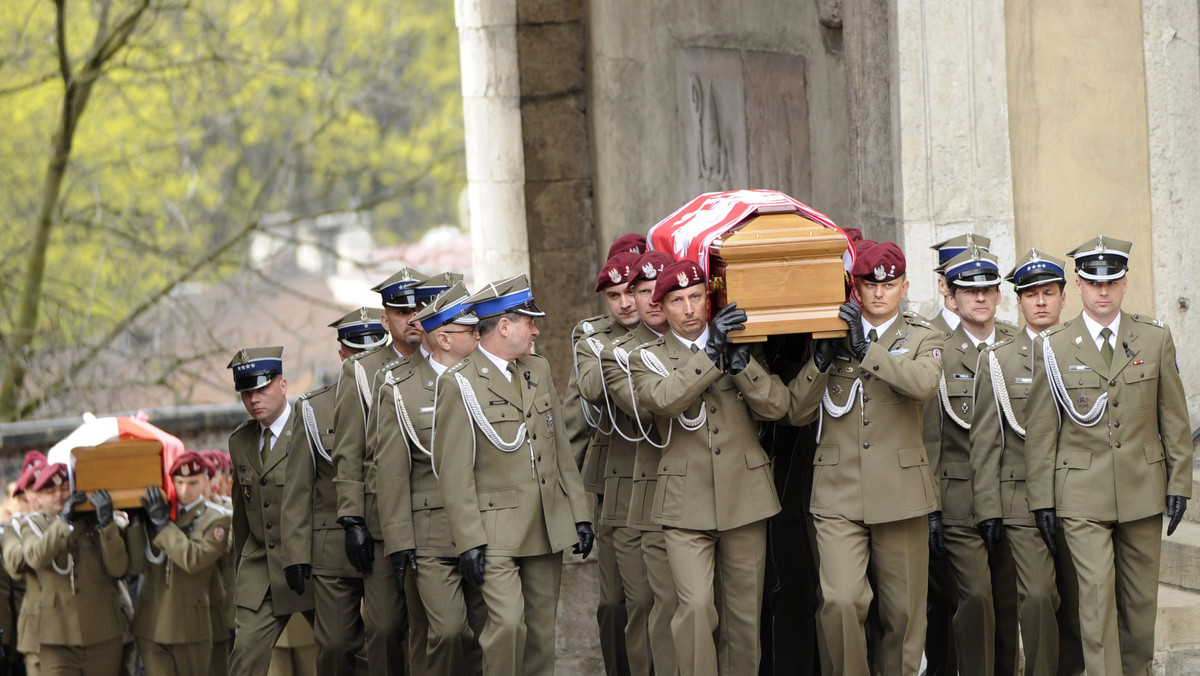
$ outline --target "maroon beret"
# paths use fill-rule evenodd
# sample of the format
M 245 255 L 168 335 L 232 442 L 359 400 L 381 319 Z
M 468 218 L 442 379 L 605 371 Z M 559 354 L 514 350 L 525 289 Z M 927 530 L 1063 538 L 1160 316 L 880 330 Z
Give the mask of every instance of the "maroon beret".
M 639 259 L 639 254 L 631 252 L 618 252 L 610 257 L 600 272 L 596 284 L 595 291 L 598 292 L 608 287 L 628 283 L 631 278 L 633 264 Z
M 14 485 L 14 495 L 19 494 L 29 489 L 36 479 L 38 473 L 47 463 L 47 457 L 39 451 L 34 450 L 27 453 L 24 459 L 19 476 Z
M 612 244 L 608 252 L 608 259 L 611 259 L 615 254 L 623 252 L 631 252 L 639 255 L 643 253 L 647 250 L 647 241 L 645 236 L 634 233 L 630 233 L 617 238 Z
M 892 281 L 905 274 L 906 266 L 904 254 L 894 242 L 881 242 L 865 248 L 858 248 L 856 259 L 852 272 L 854 277 L 876 282 Z
M 55 487 L 64 485 L 68 483 L 68 474 L 66 465 L 60 463 L 56 463 L 42 468 L 31 488 L 35 492 L 39 492 L 49 487 Z
M 674 290 L 687 288 L 699 284 L 707 284 L 707 277 L 695 261 L 684 259 L 666 265 L 658 275 L 652 297 L 653 302 L 661 302 L 665 295 Z
M 212 466 L 208 460 L 198 452 L 192 451 L 186 451 L 178 456 L 170 468 L 169 475 L 188 477 L 202 475 L 213 476 L 213 471 Z
M 856 243 L 864 239 L 861 229 L 851 227 L 842 229 L 852 243 Z
M 642 254 L 633 265 L 633 272 L 629 282 L 635 282 L 641 280 L 655 280 L 666 265 L 673 263 L 675 259 L 668 253 L 660 250 L 650 250 Z

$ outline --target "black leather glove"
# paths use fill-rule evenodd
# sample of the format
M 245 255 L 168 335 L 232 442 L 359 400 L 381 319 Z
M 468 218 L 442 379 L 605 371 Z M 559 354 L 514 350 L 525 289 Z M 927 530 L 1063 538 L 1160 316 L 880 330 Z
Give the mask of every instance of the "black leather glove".
M 586 559 L 592 550 L 595 539 L 595 535 L 591 523 L 587 522 L 577 522 L 576 527 L 578 541 L 573 548 L 573 553 L 582 555 L 582 559 Z
M 406 574 L 409 569 L 416 571 L 417 565 L 415 549 L 409 549 L 393 553 L 389 555 L 393 575 L 395 579 L 397 587 L 403 593 Z
M 459 570 L 464 579 L 469 583 L 475 586 L 481 586 L 484 582 L 485 560 L 485 546 L 479 546 L 464 552 L 459 558 Z
M 69 521 L 74 512 L 76 506 L 88 500 L 84 492 L 76 491 L 69 496 L 65 502 L 60 512 L 60 516 L 66 521 Z
M 869 343 L 863 331 L 861 317 L 861 308 L 857 303 L 848 300 L 839 308 L 839 317 L 847 323 L 850 346 L 856 357 L 861 362 L 865 357 L 869 347 Z
M 363 517 L 352 516 L 338 518 L 339 523 L 345 530 L 345 541 L 344 545 L 347 558 L 351 565 L 361 574 L 367 574 L 371 572 L 374 555 L 374 542 L 365 524 Z
M 284 570 L 286 583 L 289 588 L 298 595 L 303 595 L 306 587 L 305 581 L 311 577 L 312 568 L 311 564 L 302 564 L 287 565 Z
M 1033 512 L 1036 526 L 1048 548 L 1052 554 L 1057 554 L 1057 549 L 1055 537 L 1056 533 L 1056 511 L 1054 508 L 1034 509 Z
M 1173 534 L 1182 519 L 1186 509 L 1188 498 L 1176 495 L 1166 495 L 1166 514 L 1169 518 L 1169 522 L 1167 532 L 1168 537 Z
M 928 514 L 929 528 L 929 545 L 932 552 L 939 557 L 944 557 L 946 554 L 944 534 L 944 528 L 942 518 L 942 512 L 940 510 Z
M 1003 538 L 1004 532 L 1003 522 L 1001 518 L 990 518 L 982 521 L 976 526 L 988 552 L 990 553 L 996 545 L 1000 543 Z
M 89 498 L 90 501 L 95 507 L 98 523 L 98 528 L 103 529 L 113 522 L 113 502 L 108 492 L 104 490 L 98 490 L 93 492 Z
M 748 366 L 750 359 L 750 352 L 748 344 L 742 343 L 731 347 L 729 355 L 728 372 L 732 375 L 736 375 L 742 372 Z
M 150 486 L 139 499 L 155 532 L 160 532 L 170 521 L 170 506 L 160 488 L 156 486 Z
M 838 346 L 838 341 L 831 339 L 815 339 L 813 342 L 813 356 L 814 362 L 820 372 L 826 372 L 836 357 Z
M 736 302 L 732 302 L 720 309 L 712 321 L 709 328 L 709 337 L 705 349 L 706 354 L 710 357 L 714 364 L 718 363 L 719 357 L 724 354 L 728 343 L 727 335 L 730 331 L 739 330 L 744 330 L 744 326 L 747 316 L 745 312 L 736 308 Z

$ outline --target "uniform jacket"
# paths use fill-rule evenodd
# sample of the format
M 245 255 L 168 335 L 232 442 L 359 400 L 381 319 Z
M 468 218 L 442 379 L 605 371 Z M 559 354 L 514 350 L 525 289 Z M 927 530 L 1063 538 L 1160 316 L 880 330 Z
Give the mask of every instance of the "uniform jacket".
M 694 353 L 670 332 L 630 356 L 630 368 L 639 402 L 654 414 L 660 436 L 668 441 L 660 459 L 652 519 L 661 525 L 698 530 L 730 530 L 772 516 L 781 510 L 774 483 L 770 460 L 759 441 L 759 420 L 777 420 L 788 412 L 788 392 L 779 377 L 767 373 L 755 359 L 738 375 L 729 375 L 717 368 L 702 349 Z M 688 432 L 676 418 L 681 415 L 693 420 L 704 414 L 705 420 L 701 428 Z M 665 376 L 653 369 L 651 352 L 666 370 Z
M 231 532 L 231 515 L 221 508 L 203 501 L 155 534 L 148 548 L 145 524 L 132 525 L 128 531 L 131 561 L 130 574 L 145 574 L 133 623 L 133 632 L 136 637 L 163 644 L 170 644 L 206 641 L 213 639 L 210 611 L 211 575 L 219 560 L 225 556 Z M 148 556 L 155 556 L 159 563 L 152 562 Z
M 902 313 L 859 362 L 845 339 L 841 341 L 836 357 L 825 373 L 819 371 L 811 357 L 790 385 L 792 399 L 788 418 L 796 426 L 820 419 L 820 435 L 815 455 L 810 512 L 819 515 L 833 515 L 868 524 L 883 523 L 929 514 L 938 506 L 928 455 L 922 443 L 922 406 L 937 394 L 941 371 L 940 354 L 943 347 L 943 334 L 918 317 Z M 851 406 L 844 415 L 838 418 L 824 411 L 823 400 L 827 395 L 835 407 Z M 849 400 L 856 381 L 861 383 L 861 398 Z
M 495 364 L 478 349 L 440 376 L 435 413 L 434 463 L 439 477 L 439 486 L 452 532 L 452 544 L 457 554 L 485 544 L 489 553 L 504 556 L 536 556 L 560 551 L 577 542 L 575 523 L 592 521 L 591 510 L 566 435 L 559 434 L 555 423 L 562 420 L 562 407 L 551 378 L 549 363 L 541 356 L 531 355 L 516 359 L 519 374 L 511 385 Z M 514 440 L 522 423 L 526 426 L 526 442 L 509 454 L 488 441 L 464 403 L 458 377 L 464 379 L 473 391 L 482 416 L 505 444 Z
M 281 509 L 286 475 L 287 458 L 292 451 L 292 442 L 296 440 L 291 423 L 266 456 L 265 464 L 260 451 L 262 425 L 250 419 L 238 427 L 229 438 L 229 449 L 233 467 L 233 517 L 234 545 L 239 554 L 234 597 L 236 605 L 253 610 L 259 609 L 270 591 L 273 612 L 276 617 L 313 609 L 311 585 L 303 597 L 297 595 L 287 586 L 284 574 L 284 550 L 282 543 Z M 298 442 L 296 452 L 305 452 Z
M 1024 432 L 1027 416 L 1026 408 L 1033 378 L 1033 343 L 1027 331 L 1021 328 L 1013 338 L 1001 341 L 981 353 L 975 384 L 973 420 L 970 433 L 972 482 L 974 487 L 974 509 L 977 522 L 993 518 L 1003 518 L 1005 524 L 1035 526 L 1026 495 L 1026 469 Z M 1007 396 L 1012 416 L 1020 430 L 1014 429 L 1003 411 L 990 364 L 989 355 L 994 355 L 1003 378 L 1003 390 Z
M 428 359 L 420 359 L 394 369 L 385 378 L 377 399 L 378 482 L 377 486 L 386 554 L 414 548 L 419 556 L 455 557 L 450 524 L 433 469 L 432 448 L 435 388 L 438 384 L 437 376 Z M 410 436 L 408 424 L 416 438 Z
M 661 449 L 653 444 L 663 445 L 652 412 L 637 402 L 631 376 L 616 359 L 616 350 L 621 350 L 626 357 L 640 348 L 656 341 L 660 337 L 642 323 L 635 329 L 616 339 L 603 349 L 601 360 L 606 390 L 612 402 L 613 424 L 619 426 L 625 437 L 614 433 L 605 473 L 607 486 L 604 492 L 611 497 L 603 503 L 602 524 L 626 526 L 645 531 L 661 531 L 661 526 L 652 520 L 653 502 L 656 490 Z M 628 441 L 624 437 L 641 438 L 635 442 Z M 644 432 L 650 434 L 650 442 L 645 439 Z
M 126 542 L 115 522 L 101 530 L 97 529 L 94 515 L 76 515 L 69 525 L 59 517 L 37 514 L 25 523 L 31 527 L 23 533 L 22 544 L 27 565 L 36 571 L 40 585 L 39 598 L 42 614 L 38 627 L 38 645 L 90 646 L 123 636 L 128 626 L 128 619 L 122 610 L 117 581 L 128 573 L 130 561 Z
M 18 610 L 16 639 L 18 650 L 25 654 L 38 654 L 38 635 L 41 612 L 40 597 L 40 585 L 35 571 L 26 564 L 22 542 L 25 533 L 28 529 L 27 523 L 31 516 L 23 514 L 14 516 L 9 526 L 0 537 L 5 571 L 15 579 L 19 577 L 23 580 L 25 592 Z
M 367 432 L 371 406 L 379 383 L 377 379 L 379 370 L 390 362 L 403 359 L 389 343 L 376 349 L 354 355 L 344 361 L 337 386 L 334 422 L 335 436 L 332 456 L 335 470 L 334 482 L 338 497 L 337 517 L 352 516 L 364 518 L 374 537 L 381 538 L 378 526 L 378 514 L 367 506 L 367 474 L 373 470 L 371 460 L 368 456 Z M 369 499 L 374 508 L 374 496 Z
M 974 493 L 971 474 L 971 449 L 968 430 L 974 416 L 974 392 L 977 366 L 980 350 L 974 346 L 962 323 L 945 337 L 942 374 L 946 387 L 944 399 L 940 392 L 925 406 L 923 428 L 925 445 L 933 475 L 941 482 L 938 486 L 944 525 L 975 527 L 977 520 L 974 514 Z M 1015 333 L 1014 327 L 996 322 L 995 327 L 995 341 L 1010 339 Z
M 604 479 L 603 472 L 608 450 L 609 435 L 601 430 L 607 428 L 602 424 L 600 430 L 591 423 L 604 421 L 594 406 L 589 407 L 581 388 L 581 383 L 594 393 L 600 386 L 600 376 L 595 356 L 585 339 L 589 336 L 598 335 L 601 342 L 608 342 L 612 337 L 613 320 L 610 315 L 605 314 L 579 321 L 572 332 L 573 365 L 574 369 L 565 394 L 564 413 L 572 455 L 580 472 L 587 492 L 602 495 L 604 491 Z
M 337 495 L 334 483 L 334 469 L 332 458 L 334 435 L 335 390 L 332 385 L 305 394 L 294 404 L 290 419 L 292 429 L 293 449 L 286 461 L 286 477 L 283 495 L 282 526 L 285 565 L 311 564 L 314 573 L 326 576 L 357 578 L 362 576 L 350 564 L 345 554 L 344 531 L 337 521 Z
M 236 566 L 241 553 L 234 549 L 234 538 L 229 536 L 226 540 L 226 546 L 224 554 L 210 572 L 210 610 L 212 621 L 212 635 L 214 641 L 231 640 L 235 624 L 236 608 L 233 597 L 236 585 Z M 210 503 L 210 508 L 222 510 L 232 517 L 232 498 L 228 496 L 215 496 Z
M 1081 317 L 1043 332 L 1035 344 L 1035 373 L 1027 408 L 1029 412 L 1026 442 L 1027 486 L 1031 509 L 1056 507 L 1058 516 L 1125 522 L 1152 516 L 1165 510 L 1165 494 L 1190 497 L 1192 482 L 1192 446 L 1185 396 L 1176 363 L 1175 347 L 1169 328 L 1152 318 L 1122 313 L 1111 367 L 1106 365 Z M 1052 347 L 1071 405 L 1078 411 L 1087 412 L 1102 394 L 1108 394 L 1107 408 L 1093 427 L 1080 426 L 1064 413 L 1053 397 L 1043 359 L 1046 342 Z

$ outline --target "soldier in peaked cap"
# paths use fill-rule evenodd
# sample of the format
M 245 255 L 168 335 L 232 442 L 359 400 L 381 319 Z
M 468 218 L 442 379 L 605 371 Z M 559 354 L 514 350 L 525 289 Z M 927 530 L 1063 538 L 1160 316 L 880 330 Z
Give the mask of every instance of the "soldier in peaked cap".
M 565 437 L 556 432 L 556 420 L 561 421 L 562 411 L 547 360 L 531 353 L 538 331 L 534 319 L 545 315 L 536 305 L 525 274 L 487 285 L 469 298 L 479 322 L 480 346 L 440 376 L 435 407 L 434 466 L 451 531 L 451 545 L 460 556 L 460 572 L 469 583 L 480 587 L 487 609 L 487 619 L 480 637 L 486 674 L 524 674 L 552 676 L 555 662 L 555 617 L 562 572 L 562 550 L 574 544 L 574 552 L 588 556 L 594 542 L 590 507 Z
M 272 648 L 294 613 L 303 612 L 310 621 L 313 607 L 311 591 L 297 595 L 286 583 L 281 510 L 287 463 L 294 437 L 283 374 L 282 347 L 261 347 L 239 350 L 228 365 L 233 372 L 234 384 L 251 419 L 241 424 L 229 437 L 229 450 L 233 468 L 233 529 L 235 550 L 240 553 L 234 590 L 236 634 L 228 669 L 233 676 L 265 674 L 268 668 Z
M 481 674 L 483 660 L 477 637 L 487 613 L 478 589 L 463 584 L 449 522 L 433 468 L 434 406 L 440 375 L 476 349 L 478 318 L 474 316 L 465 286 L 459 280 L 415 316 L 426 333 L 430 356 L 426 359 L 414 359 L 383 374 L 375 405 L 377 412 L 374 432 L 378 465 L 375 491 L 379 499 L 385 550 L 398 586 L 404 586 L 409 613 L 409 653 L 427 661 L 430 674 Z
M 212 654 L 212 624 L 209 609 L 210 581 L 213 569 L 227 552 L 231 523 L 231 512 L 205 500 L 204 495 L 212 468 L 200 454 L 187 450 L 177 458 L 168 471 L 176 490 L 178 513 L 173 520 L 170 515 L 171 505 L 157 486 L 149 488 L 141 499 L 149 524 L 136 522 L 129 528 L 130 556 L 130 574 L 146 575 L 140 590 L 133 626 L 143 664 L 148 674 L 208 676 Z
M 875 654 L 877 674 L 915 674 L 919 670 L 925 635 L 925 610 L 930 530 L 926 516 L 938 507 L 927 454 L 922 446 L 921 409 L 938 391 L 943 334 L 921 318 L 898 311 L 907 290 L 906 261 L 898 246 L 883 241 L 857 256 L 852 272 L 861 307 L 852 300 L 843 305 L 840 315 L 848 324 L 847 338 L 814 340 L 813 355 L 789 385 L 792 399 L 788 417 L 794 426 L 819 421 L 811 504 L 818 551 L 821 592 L 819 624 L 836 673 L 866 675 L 870 670 L 864 621 L 873 596 L 867 569 L 873 569 L 883 635 Z
M 937 261 L 934 270 L 937 275 L 938 293 L 943 297 L 943 306 L 936 315 L 927 320 L 937 328 L 948 334 L 958 327 L 959 319 L 953 294 L 947 283 L 944 268 L 948 262 L 972 246 L 984 252 L 989 252 L 990 239 L 984 236 L 970 233 L 951 238 L 938 243 L 931 247 L 937 254 Z
M 1012 673 L 1016 662 L 1015 576 L 1007 546 L 995 534 L 1003 529 L 1000 519 L 982 521 L 977 532 L 970 464 L 971 449 L 968 435 L 973 415 L 973 393 L 980 351 L 1000 340 L 1009 340 L 1015 333 L 1015 328 L 994 318 L 1000 299 L 1001 276 L 995 255 L 970 244 L 942 266 L 942 272 L 961 322 L 946 338 L 940 378 L 940 396 L 924 409 L 924 438 L 932 472 L 940 481 L 940 509 L 930 515 L 931 545 L 937 558 L 945 557 L 953 591 L 953 625 L 959 663 L 964 672 L 975 674 Z
M 624 643 L 626 661 L 630 674 L 649 674 L 651 667 L 648 631 L 648 617 L 652 602 L 652 593 L 646 579 L 640 544 L 640 531 L 627 526 L 629 506 L 628 491 L 631 484 L 636 442 L 613 432 L 611 415 L 614 407 L 607 394 L 601 359 L 602 348 L 614 338 L 628 332 L 638 325 L 638 311 L 630 280 L 639 254 L 623 251 L 612 256 L 601 269 L 595 287 L 614 321 L 608 326 L 586 336 L 575 345 L 574 361 L 578 368 L 575 381 L 583 400 L 597 416 L 596 433 L 608 438 L 603 442 L 604 453 L 589 453 L 585 458 L 583 474 L 597 478 L 603 484 L 596 492 L 596 512 L 601 601 L 596 614 L 602 633 L 611 617 L 604 607 L 625 606 Z M 613 499 L 607 503 L 603 500 L 610 488 Z M 601 448 L 601 444 L 593 444 L 591 449 Z M 625 481 L 624 491 L 617 491 Z
M 751 356 L 747 345 L 731 346 L 727 333 L 741 329 L 746 315 L 732 303 L 719 311 L 709 324 L 707 277 L 694 261 L 682 260 L 666 265 L 657 276 L 652 300 L 662 304 L 671 331 L 630 355 L 629 367 L 639 403 L 653 414 L 659 437 L 667 441 L 660 460 L 652 519 L 661 525 L 679 603 L 671 626 L 680 674 L 753 674 L 759 670 L 759 633 L 766 554 L 766 519 L 781 511 L 768 458 L 758 440 L 758 420 L 777 420 L 788 412 L 788 393 L 778 376 L 771 375 Z M 720 611 L 716 604 L 716 579 L 721 587 Z
M 1155 319 L 1122 311 L 1131 243 L 1101 236 L 1087 242 L 1067 254 L 1073 258 L 1083 310 L 1078 318 L 1042 332 L 1035 344 L 1034 373 L 1028 404 L 1026 451 L 1028 498 L 1037 526 L 1053 550 L 1057 515 L 1077 571 L 1080 625 L 1086 669 L 1089 674 L 1150 674 L 1153 658 L 1163 512 L 1169 517 L 1167 535 L 1172 535 L 1183 516 L 1192 487 L 1192 448 L 1186 403 L 1170 329 Z
M 1074 568 L 1060 536 L 1058 556 L 1052 555 L 1042 541 L 1027 503 L 1019 497 L 1025 494 L 1026 461 L 1025 448 L 1026 407 L 1033 377 L 1033 342 L 1038 333 L 1058 324 L 1065 301 L 1063 291 L 1065 284 L 1064 261 L 1031 249 L 1005 278 L 1013 284 L 1026 326 L 1010 339 L 1000 340 L 981 353 L 975 378 L 973 418 L 969 435 L 971 447 L 970 460 L 974 494 L 975 518 L 991 549 L 1004 537 L 1015 563 L 1020 631 L 1025 653 L 1026 675 L 1081 674 L 1083 667 L 1078 635 L 1077 593 Z M 1002 522 L 1003 532 L 995 527 Z
M 604 409 L 616 434 L 605 472 L 606 492 L 613 497 L 599 515 L 602 523 L 628 526 L 618 532 L 637 542 L 645 581 L 639 583 L 642 588 L 624 589 L 631 600 L 639 593 L 652 595 L 645 621 L 654 673 L 676 674 L 678 670 L 670 624 L 678 604 L 661 525 L 653 521 L 652 514 L 662 442 L 649 410 L 638 404 L 629 373 L 628 355 L 640 347 L 650 344 L 669 331 L 669 325 L 660 303 L 652 300 L 657 277 L 666 266 L 674 261 L 671 255 L 661 251 L 647 251 L 634 262 L 629 281 L 640 321 L 636 327 L 605 346 L 600 357 L 606 391 L 613 403 Z M 622 554 L 624 567 L 635 568 L 639 565 L 628 560 L 629 554 Z M 618 550 L 629 549 L 623 542 L 618 542 Z M 632 456 L 624 447 L 633 444 Z
M 128 622 L 119 600 L 118 581 L 128 573 L 129 555 L 125 539 L 115 518 L 111 499 L 105 491 L 94 491 L 89 500 L 96 508 L 94 513 L 77 512 L 76 507 L 89 499 L 81 492 L 70 493 L 66 465 L 52 464 L 42 469 L 33 487 L 40 495 L 42 512 L 26 522 L 28 529 L 23 531 L 22 546 L 26 564 L 37 573 L 42 614 L 38 626 L 40 672 L 47 674 L 87 673 L 116 674 L 120 665 Z
M 290 588 L 298 594 L 304 594 L 311 578 L 315 610 L 313 634 L 317 649 L 318 673 L 353 676 L 363 643 L 363 623 L 360 610 L 364 594 L 362 575 L 351 566 L 345 555 L 345 534 L 337 519 L 337 500 L 333 464 L 335 393 L 334 386 L 326 386 L 306 393 L 294 404 L 291 414 L 295 451 L 288 456 L 283 502 L 282 528 L 284 537 L 285 577 Z M 337 331 L 338 356 L 344 360 L 358 353 L 383 346 L 388 336 L 381 320 L 381 310 L 360 306 L 328 325 Z
M 382 322 L 392 341 L 344 360 L 336 391 L 332 457 L 334 465 L 338 523 L 344 528 L 346 556 L 353 567 L 364 576 L 363 620 L 366 632 L 365 653 L 371 675 L 398 673 L 405 661 L 403 642 L 407 621 L 402 590 L 396 587 L 382 550 L 382 533 L 375 496 L 367 489 L 368 475 L 375 470 L 367 435 L 372 422 L 372 409 L 380 371 L 403 362 L 420 353 L 424 332 L 411 320 L 425 301 L 418 298 L 417 287 L 430 280 L 424 275 L 409 268 L 402 269 L 372 289 L 380 293 L 384 309 Z

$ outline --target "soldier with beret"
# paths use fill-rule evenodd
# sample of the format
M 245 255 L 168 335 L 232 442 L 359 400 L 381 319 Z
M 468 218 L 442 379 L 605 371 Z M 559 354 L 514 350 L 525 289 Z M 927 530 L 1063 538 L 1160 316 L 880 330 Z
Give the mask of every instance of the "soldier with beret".
M 415 318 L 426 333 L 429 358 L 415 358 L 384 373 L 377 395 L 374 433 L 377 462 L 375 481 L 380 507 L 384 545 L 397 585 L 405 589 L 411 628 L 423 627 L 425 636 L 415 636 L 410 628 L 410 655 L 418 645 L 425 652 L 418 656 L 432 674 L 481 674 L 482 656 L 478 640 L 487 613 L 478 589 L 462 583 L 450 526 L 433 466 L 434 408 L 440 375 L 472 352 L 477 344 L 477 317 L 473 314 L 465 285 L 459 280 L 420 311 Z
M 287 463 L 294 437 L 283 374 L 282 347 L 261 347 L 239 350 L 228 365 L 233 372 L 234 386 L 251 418 L 234 430 L 229 439 L 229 448 L 233 469 L 233 521 L 234 545 L 239 557 L 234 595 L 236 606 L 236 634 L 228 670 L 236 676 L 265 674 L 270 661 L 271 651 L 293 613 L 302 612 L 311 620 L 313 605 L 311 591 L 298 595 L 286 584 L 281 522 L 281 510 Z
M 1082 673 L 1082 657 L 1078 640 L 1077 595 L 1074 569 L 1060 535 L 1058 556 L 1053 556 L 1042 542 L 1026 500 L 1025 426 L 1027 418 L 1027 404 L 1033 376 L 1033 342 L 1038 333 L 1058 324 L 1065 301 L 1064 262 L 1035 249 L 1028 252 L 1005 279 L 1013 284 L 1025 328 L 1011 338 L 999 341 L 981 353 L 975 380 L 973 419 L 969 435 L 971 446 L 970 462 L 974 488 L 975 519 L 994 546 L 1005 540 L 1015 563 L 1020 626 L 1027 676 Z M 993 526 L 1002 519 L 1003 533 Z
M 1025 449 L 1029 506 L 1046 543 L 1053 551 L 1057 517 L 1076 567 L 1079 590 L 1079 616 L 1085 664 L 1088 674 L 1148 674 L 1152 670 L 1163 513 L 1169 518 L 1168 537 L 1180 523 L 1191 493 L 1193 454 L 1186 401 L 1170 329 L 1154 318 L 1122 311 L 1132 243 L 1100 235 L 1066 254 L 1073 258 L 1083 310 L 1079 317 L 1042 332 L 1035 343 L 1034 372 L 1029 398 Z
M 304 595 L 310 578 L 315 608 L 313 635 L 317 650 L 318 673 L 351 676 L 356 672 L 358 656 L 363 646 L 363 623 L 360 609 L 363 601 L 362 575 L 350 565 L 345 555 L 344 531 L 337 521 L 337 500 L 333 466 L 335 386 L 326 386 L 306 393 L 295 403 L 291 414 L 296 450 L 288 455 L 283 500 L 282 526 L 285 554 L 285 576 L 290 589 Z M 382 346 L 388 338 L 380 318 L 382 310 L 359 307 L 328 325 L 336 330 L 339 357 L 344 360 L 353 355 Z
M 5 570 L 15 582 L 19 580 L 23 592 L 17 611 L 15 642 L 16 650 L 22 655 L 26 674 L 36 676 L 40 673 L 38 637 L 41 612 L 40 603 L 40 587 L 35 571 L 27 565 L 22 544 L 23 535 L 28 529 L 27 522 L 41 511 L 40 495 L 33 490 L 38 474 L 47 464 L 46 456 L 37 450 L 26 453 L 13 493 L 22 497 L 25 507 L 22 512 L 14 515 L 9 524 L 0 535 L 0 542 Z
M 351 565 L 364 576 L 364 594 L 362 614 L 365 627 L 365 655 L 371 675 L 395 674 L 405 665 L 404 637 L 407 630 L 407 612 L 402 590 L 397 588 L 382 549 L 382 535 L 375 495 L 368 491 L 368 474 L 374 470 L 373 461 L 368 458 L 368 431 L 380 370 L 406 361 L 421 350 L 423 331 L 411 320 L 421 306 L 416 288 L 430 278 L 406 266 L 372 289 L 380 294 L 383 306 L 382 324 L 392 338 L 389 343 L 351 356 L 344 361 L 336 390 L 332 457 L 334 467 L 338 522 L 345 530 L 345 553 Z
M 105 491 L 96 491 L 89 498 L 96 510 L 90 513 L 77 512 L 76 507 L 89 499 L 82 491 L 71 494 L 66 465 L 52 464 L 42 469 L 32 489 L 40 494 L 42 512 L 27 521 L 22 541 L 25 563 L 37 573 L 42 614 L 38 627 L 38 642 L 41 674 L 87 673 L 116 675 L 120 669 L 128 621 L 120 603 L 117 584 L 129 571 L 129 556 L 125 539 L 114 518 L 112 500 Z
M 238 552 L 234 551 L 233 538 L 226 538 L 225 553 L 210 571 L 209 593 L 210 613 L 212 629 L 212 656 L 210 662 L 210 675 L 215 676 L 225 676 L 228 672 L 228 661 L 232 646 L 235 623 L 235 605 L 233 600 Z M 232 500 L 230 490 L 232 479 L 232 467 L 228 453 L 211 449 L 200 452 L 209 462 L 214 474 L 210 480 L 205 494 L 208 501 L 232 514 Z
M 171 519 L 171 505 L 157 486 L 148 488 L 141 500 L 149 524 L 136 523 L 130 527 L 129 536 L 131 555 L 130 574 L 144 574 L 132 627 L 147 675 L 208 676 L 212 654 L 212 629 L 209 594 L 212 571 L 228 550 L 232 513 L 204 499 L 211 467 L 199 453 L 188 451 L 179 455 L 169 469 L 176 495 L 176 517 Z
M 628 529 L 636 530 L 645 582 L 652 597 L 646 621 L 653 668 L 656 674 L 676 674 L 678 670 L 671 624 L 678 602 L 661 526 L 653 520 L 652 513 L 662 441 L 653 422 L 653 414 L 638 403 L 629 370 L 628 356 L 639 348 L 652 343 L 670 330 L 662 305 L 652 299 L 658 274 L 675 259 L 663 251 L 647 251 L 634 261 L 628 284 L 632 291 L 639 321 L 635 328 L 604 347 L 601 356 L 605 388 L 614 408 L 608 411 L 615 435 L 608 461 L 612 469 L 606 472 L 606 493 L 611 490 L 612 497 L 601 519 L 616 522 L 623 518 Z M 632 457 L 619 447 L 630 443 L 634 445 Z
M 547 361 L 531 352 L 539 332 L 534 319 L 545 315 L 536 305 L 525 274 L 486 285 L 469 299 L 479 320 L 480 345 L 439 378 L 434 420 L 433 459 L 444 508 L 451 526 L 451 545 L 460 557 L 460 571 L 468 583 L 479 586 L 487 608 L 487 619 L 480 637 L 486 674 L 524 674 L 552 676 L 555 662 L 555 621 L 563 563 L 561 552 L 573 544 L 575 553 L 589 555 L 594 541 L 591 510 L 565 436 L 557 433 L 556 421 L 562 421 L 562 409 Z
M 905 258 L 895 243 L 883 242 L 861 251 L 852 270 L 858 301 L 844 303 L 839 315 L 848 323 L 848 336 L 842 339 L 820 339 L 814 342 L 813 355 L 791 383 L 790 421 L 797 425 L 819 422 L 811 504 L 818 551 L 821 592 L 820 626 L 835 674 L 871 674 L 864 621 L 873 596 L 867 568 L 873 570 L 883 637 L 875 652 L 877 674 L 916 674 L 920 667 L 925 630 L 925 604 L 929 550 L 928 515 L 938 507 L 928 456 L 922 444 L 921 409 L 939 390 L 943 335 L 916 315 L 901 314 L 898 308 L 908 289 Z
M 759 633 L 766 554 L 766 519 L 780 511 L 769 459 L 758 440 L 758 420 L 776 420 L 788 413 L 788 392 L 778 377 L 768 374 L 744 345 L 732 345 L 727 334 L 744 327 L 745 314 L 732 303 L 717 312 L 710 325 L 707 276 L 694 261 L 682 260 L 666 265 L 658 275 L 652 300 L 662 303 L 671 331 L 630 355 L 629 364 L 639 403 L 652 413 L 664 447 L 659 466 L 652 518 L 661 525 L 679 601 L 672 626 L 680 674 L 754 674 L 759 669 Z M 717 578 L 720 582 L 720 611 L 717 605 Z

